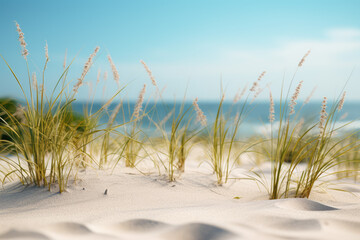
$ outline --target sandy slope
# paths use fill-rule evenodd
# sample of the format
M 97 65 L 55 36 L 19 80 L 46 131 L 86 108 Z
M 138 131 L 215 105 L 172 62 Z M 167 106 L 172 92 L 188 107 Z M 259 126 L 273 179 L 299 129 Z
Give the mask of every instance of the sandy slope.
M 89 169 L 80 173 L 77 181 L 71 184 L 67 192 L 62 194 L 35 187 L 24 187 L 16 183 L 7 184 L 0 192 L 0 239 L 171 239 L 175 240 L 242 239 L 359 239 L 360 233 L 360 186 L 350 183 L 338 183 L 353 194 L 338 191 L 314 192 L 310 199 L 295 199 L 267 200 L 267 192 L 263 189 L 259 189 L 254 181 L 242 180 L 233 181 L 221 187 L 214 185 L 215 177 L 206 165 L 199 166 L 195 161 L 188 163 L 185 174 L 174 183 L 169 183 L 165 177 L 154 173 L 143 175 L 133 169 L 119 168 L 112 174 L 110 170 L 96 171 Z M 245 169 L 236 169 L 232 174 L 236 177 L 244 176 Z M 264 165 L 264 172 L 268 174 L 270 166 Z M 107 188 L 107 195 L 103 194 Z

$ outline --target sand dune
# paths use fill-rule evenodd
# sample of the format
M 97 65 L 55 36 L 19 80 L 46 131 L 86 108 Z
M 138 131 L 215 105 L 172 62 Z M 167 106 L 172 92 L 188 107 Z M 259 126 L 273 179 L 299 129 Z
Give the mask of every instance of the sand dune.
M 90 169 L 80 172 L 77 181 L 70 183 L 68 190 L 62 194 L 33 186 L 25 187 L 18 183 L 7 183 L 0 192 L 0 239 L 152 239 L 195 240 L 240 239 L 358 239 L 360 232 L 360 204 L 359 193 L 360 188 L 357 184 L 340 182 L 349 192 L 330 191 L 313 191 L 310 199 L 290 199 L 268 200 L 266 189 L 260 189 L 254 181 L 242 180 L 233 180 L 221 187 L 214 184 L 216 179 L 207 166 L 189 162 L 185 173 L 174 182 L 170 184 L 165 177 L 150 172 L 144 176 L 133 169 L 119 168 L 113 173 L 109 170 L 96 171 Z M 246 172 L 246 169 L 237 169 L 234 173 L 237 177 Z M 107 195 L 103 194 L 107 188 Z

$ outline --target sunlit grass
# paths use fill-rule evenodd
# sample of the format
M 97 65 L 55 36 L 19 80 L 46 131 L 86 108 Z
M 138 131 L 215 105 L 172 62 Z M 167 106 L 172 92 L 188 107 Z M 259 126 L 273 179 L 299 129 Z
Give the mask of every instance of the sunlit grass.
M 289 96 L 297 72 L 304 62 L 309 52 L 300 61 L 286 93 L 281 92 L 279 112 L 275 112 L 273 97 L 270 92 L 270 106 L 269 117 L 271 130 L 269 136 L 253 136 L 249 138 L 243 137 L 241 129 L 248 116 L 256 107 L 254 101 L 264 89 L 259 86 L 265 72 L 261 74 L 248 91 L 247 87 L 235 97 L 232 104 L 226 102 L 223 93 L 215 111 L 214 119 L 208 119 L 198 105 L 198 99 L 194 100 L 192 105 L 186 103 L 186 98 L 180 103 L 167 103 L 163 100 L 156 81 L 148 66 L 141 61 L 156 90 L 153 104 L 149 107 L 150 97 L 144 105 L 146 85 L 141 90 L 134 108 L 123 106 L 128 101 L 119 94 L 126 88 L 124 83 L 120 88 L 119 74 L 110 56 L 108 57 L 114 78 L 118 86 L 117 92 L 97 110 L 93 110 L 93 102 L 88 103 L 81 116 L 74 113 L 72 106 L 76 101 L 76 95 L 93 63 L 93 59 L 100 50 L 97 46 L 86 62 L 81 76 L 71 90 L 73 82 L 68 80 L 67 76 L 72 63 L 65 65 L 63 70 L 50 94 L 45 90 L 47 85 L 46 70 L 49 59 L 46 45 L 44 66 L 39 83 L 35 75 L 31 76 L 28 64 L 28 53 L 24 39 L 20 39 L 29 79 L 20 79 L 3 57 L 5 63 L 19 87 L 25 102 L 24 106 L 17 106 L 14 100 L 0 100 L 0 138 L 0 178 L 2 182 L 18 180 L 22 183 L 46 187 L 50 190 L 55 184 L 61 193 L 66 190 L 69 180 L 81 168 L 92 167 L 102 169 L 110 165 L 114 168 L 126 167 L 143 171 L 138 167 L 143 160 L 151 161 L 160 174 L 164 169 L 170 182 L 174 181 L 185 171 L 189 153 L 195 145 L 208 154 L 202 161 L 209 163 L 219 186 L 227 183 L 229 179 L 243 180 L 231 175 L 234 167 L 241 167 L 241 157 L 245 152 L 256 158 L 258 166 L 267 161 L 271 163 L 270 181 L 262 172 L 252 172 L 255 176 L 250 178 L 263 185 L 267 189 L 270 199 L 294 197 L 308 198 L 320 179 L 330 174 L 356 179 L 359 171 L 358 135 L 355 130 L 346 132 L 336 124 L 344 102 L 345 93 L 333 102 L 329 111 L 326 97 L 319 107 L 320 116 L 315 120 L 300 118 L 300 112 L 307 101 L 298 109 L 295 109 L 303 81 L 299 82 L 291 98 Z M 107 123 L 100 123 L 103 117 L 107 118 Z M 164 109 L 165 117 L 158 119 Z M 25 84 L 28 84 L 29 92 L 25 92 Z M 110 108 L 112 102 L 115 107 Z

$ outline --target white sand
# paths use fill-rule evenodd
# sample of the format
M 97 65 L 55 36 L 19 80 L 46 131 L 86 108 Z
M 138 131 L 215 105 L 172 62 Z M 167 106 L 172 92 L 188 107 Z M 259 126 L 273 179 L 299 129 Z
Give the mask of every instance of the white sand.
M 332 190 L 322 191 L 318 188 L 312 194 L 310 199 L 293 199 L 269 200 L 265 189 L 259 189 L 254 181 L 244 180 L 233 180 L 221 187 L 215 185 L 216 178 L 205 163 L 198 168 L 198 162 L 190 160 L 186 166 L 186 172 L 175 182 L 169 183 L 166 178 L 155 173 L 144 175 L 133 169 L 118 167 L 112 175 L 110 170 L 98 171 L 89 169 L 79 173 L 78 180 L 70 185 L 66 193 L 61 194 L 36 187 L 25 187 L 17 183 L 8 183 L 0 192 L 0 239 L 166 239 L 179 240 L 244 239 L 360 239 L 360 186 L 352 183 L 339 183 L 334 186 L 345 188 L 348 192 L 341 192 Z M 233 177 L 243 177 L 249 168 L 247 164 L 242 168 L 234 169 Z M 269 164 L 264 164 L 263 170 L 269 178 Z M 107 195 L 103 194 L 107 188 Z

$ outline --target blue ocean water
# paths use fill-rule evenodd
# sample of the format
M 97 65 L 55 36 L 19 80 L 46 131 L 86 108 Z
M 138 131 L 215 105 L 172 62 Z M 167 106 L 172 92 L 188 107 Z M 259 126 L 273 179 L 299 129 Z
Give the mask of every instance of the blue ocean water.
M 224 102 L 222 110 L 227 121 L 233 121 L 238 113 L 242 112 L 243 121 L 239 130 L 239 134 L 245 137 L 248 137 L 259 134 L 263 134 L 269 124 L 269 102 L 256 102 L 246 105 L 245 109 L 242 109 L 242 103 L 234 104 L 231 102 Z M 183 122 L 185 124 L 192 118 L 190 128 L 199 128 L 200 124 L 195 121 L 196 115 L 192 110 L 192 102 L 174 104 L 173 102 L 143 103 L 142 112 L 148 113 L 142 118 L 141 129 L 149 134 L 157 135 L 158 131 L 156 125 L 161 123 L 168 116 L 169 112 L 175 112 L 171 116 L 169 120 L 165 122 L 164 126 L 165 130 L 171 129 L 172 120 L 172 116 L 177 116 L 183 106 L 184 111 L 189 110 L 185 116 Z M 350 122 L 353 122 L 346 128 L 355 130 L 360 129 L 360 102 L 346 102 L 342 110 L 337 113 L 337 121 L 339 125 Z M 314 124 L 318 121 L 321 108 L 321 101 L 314 101 L 303 105 L 300 101 L 295 108 L 296 112 L 291 118 L 303 119 Z M 198 102 L 200 107 L 207 119 L 208 125 L 211 125 L 215 120 L 219 105 L 219 102 Z M 133 112 L 136 102 L 123 103 L 121 111 L 117 115 L 115 119 L 116 124 L 121 124 L 129 121 Z M 86 108 L 88 112 L 96 113 L 104 104 L 98 101 L 91 104 L 83 102 L 77 102 L 73 104 L 73 110 L 79 113 L 83 113 Z M 105 127 L 112 112 L 119 103 L 113 103 L 108 106 L 106 110 L 99 119 L 99 124 Z M 280 106 L 280 102 L 275 102 L 275 125 L 279 118 Z M 328 104 L 327 111 L 330 111 L 332 106 Z

